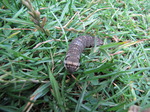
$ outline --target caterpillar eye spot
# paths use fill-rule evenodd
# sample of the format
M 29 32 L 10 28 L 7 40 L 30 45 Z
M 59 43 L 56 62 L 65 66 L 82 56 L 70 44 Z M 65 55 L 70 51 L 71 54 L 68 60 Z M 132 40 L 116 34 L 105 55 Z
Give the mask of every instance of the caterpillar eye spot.
M 68 51 L 66 57 L 64 61 L 65 68 L 71 73 L 75 72 L 79 67 L 80 65 L 79 61 L 81 53 L 83 52 L 84 48 L 88 47 L 92 47 L 96 44 L 97 45 L 101 45 L 103 44 L 102 40 L 96 37 L 86 36 L 81 36 L 77 38 L 76 38 L 70 43 Z

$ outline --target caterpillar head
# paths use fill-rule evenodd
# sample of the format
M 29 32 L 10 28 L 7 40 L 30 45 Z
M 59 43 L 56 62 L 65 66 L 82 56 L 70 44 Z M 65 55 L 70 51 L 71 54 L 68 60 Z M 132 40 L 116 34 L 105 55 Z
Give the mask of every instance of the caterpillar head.
M 78 69 L 80 65 L 79 60 L 79 58 L 74 56 L 67 56 L 64 61 L 65 68 L 67 69 L 69 73 L 73 73 L 74 72 L 78 70 L 76 69 Z

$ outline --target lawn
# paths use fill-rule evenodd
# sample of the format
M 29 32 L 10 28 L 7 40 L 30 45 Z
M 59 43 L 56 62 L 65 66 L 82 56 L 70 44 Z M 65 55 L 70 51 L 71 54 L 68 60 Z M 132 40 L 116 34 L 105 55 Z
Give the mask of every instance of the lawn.
M 0 3 L 0 111 L 9 112 L 127 112 L 130 106 L 135 105 L 141 106 L 144 109 L 150 106 L 150 25 L 150 2 L 146 0 L 83 0 L 6 0 L 1 0 Z M 103 40 L 103 45 L 85 49 L 80 58 L 80 68 L 73 74 L 68 73 L 64 66 L 64 60 L 71 41 L 79 36 L 84 36 L 89 35 L 97 37 Z

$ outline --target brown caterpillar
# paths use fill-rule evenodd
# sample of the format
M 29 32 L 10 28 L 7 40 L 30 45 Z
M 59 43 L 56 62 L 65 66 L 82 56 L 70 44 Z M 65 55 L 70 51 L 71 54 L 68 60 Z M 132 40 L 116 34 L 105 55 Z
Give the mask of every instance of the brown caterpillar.
M 96 37 L 88 36 L 80 36 L 76 38 L 70 43 L 69 48 L 64 61 L 65 68 L 67 69 L 69 73 L 73 73 L 74 72 L 79 68 L 80 64 L 79 60 L 80 58 L 81 53 L 83 52 L 84 48 L 88 47 L 92 47 L 96 45 L 101 45 L 103 44 L 102 40 Z

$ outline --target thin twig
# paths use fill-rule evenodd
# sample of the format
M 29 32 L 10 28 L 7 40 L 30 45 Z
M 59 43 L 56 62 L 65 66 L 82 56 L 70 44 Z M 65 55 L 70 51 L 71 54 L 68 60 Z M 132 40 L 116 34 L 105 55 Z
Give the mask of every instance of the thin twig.
M 0 28 L 0 29 L 5 30 L 29 30 L 36 31 L 36 29 L 32 29 L 24 28 Z
M 102 10 L 109 9 L 113 9 L 109 7 L 108 8 L 104 8 L 98 9 L 90 14 L 88 15 L 90 16 L 88 16 L 84 19 L 81 21 L 85 21 L 89 18 L 95 13 Z
M 69 29 L 63 27 L 65 31 L 71 31 L 84 33 L 86 31 L 82 30 L 77 30 L 73 28 L 69 28 Z M 61 27 L 56 26 L 55 28 L 57 29 L 61 29 Z
M 124 51 L 119 51 L 117 52 L 109 55 L 113 56 L 119 54 L 124 53 Z
M 67 24 L 63 26 L 65 28 L 71 23 L 74 18 L 79 12 L 76 12 L 68 22 Z
M 37 48 L 38 47 L 43 44 L 53 41 L 66 41 L 64 40 L 56 39 L 52 39 L 50 40 L 44 41 L 37 44 L 33 49 Z

